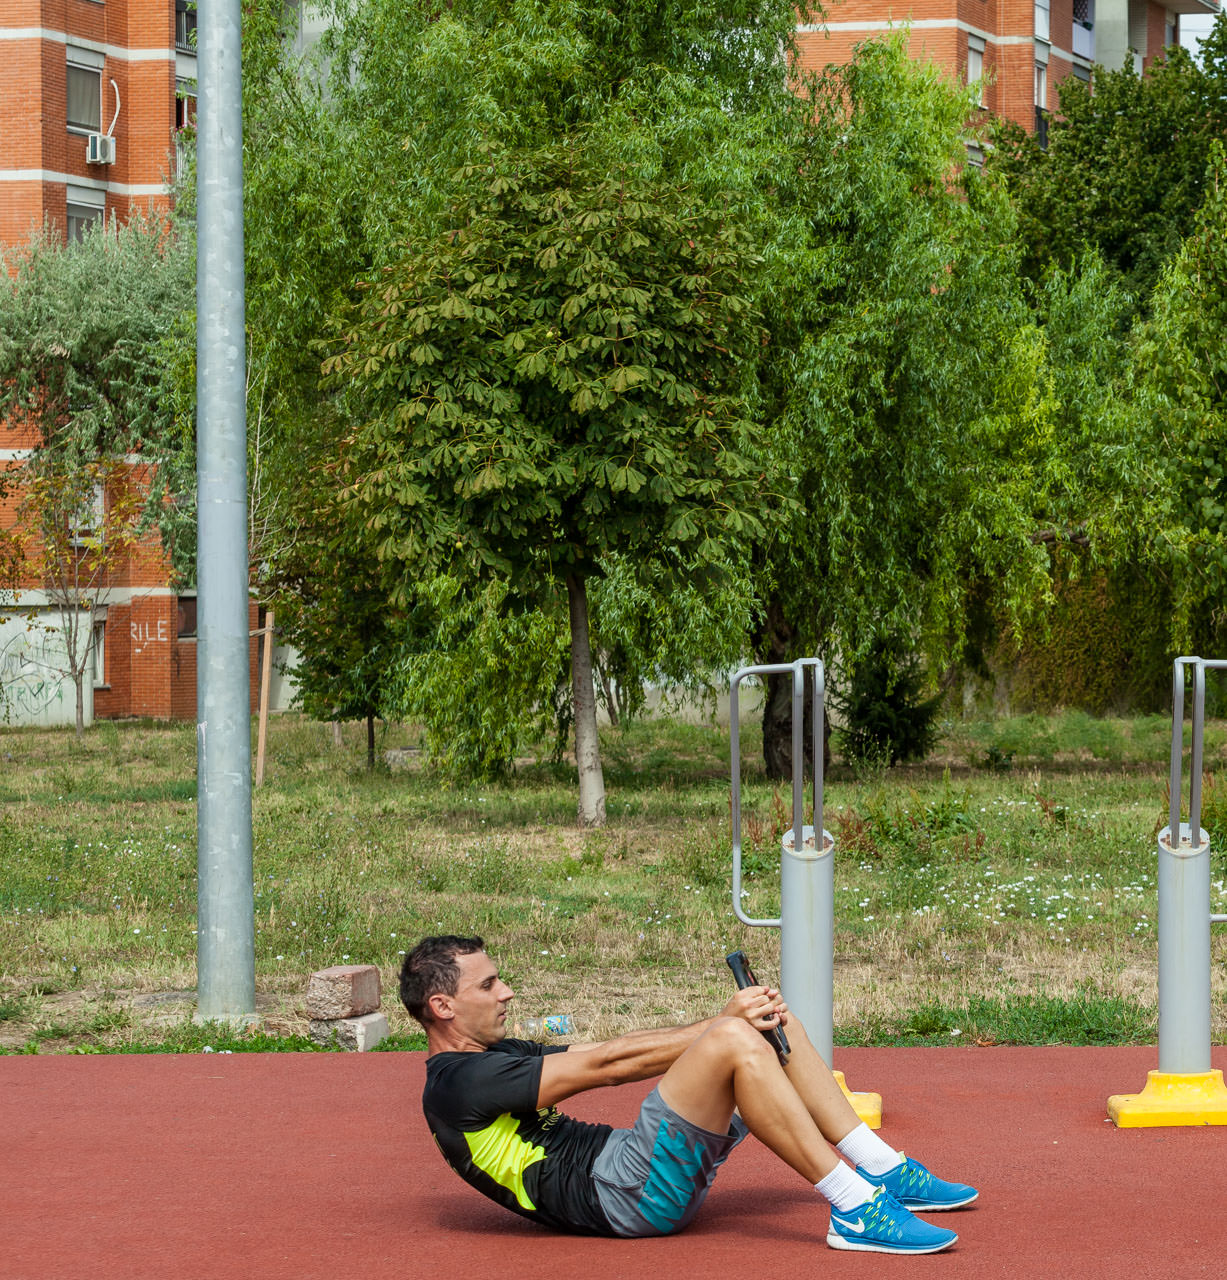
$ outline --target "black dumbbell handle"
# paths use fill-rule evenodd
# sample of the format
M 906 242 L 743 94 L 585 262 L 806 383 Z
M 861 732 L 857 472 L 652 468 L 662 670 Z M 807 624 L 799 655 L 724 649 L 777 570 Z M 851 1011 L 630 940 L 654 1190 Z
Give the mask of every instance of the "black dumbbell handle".
M 738 950 L 726 955 L 726 961 L 733 974 L 739 989 L 759 985 L 750 967 L 744 952 Z M 783 1028 L 779 1025 L 760 1031 L 776 1051 L 782 1065 L 786 1065 L 791 1050 Z

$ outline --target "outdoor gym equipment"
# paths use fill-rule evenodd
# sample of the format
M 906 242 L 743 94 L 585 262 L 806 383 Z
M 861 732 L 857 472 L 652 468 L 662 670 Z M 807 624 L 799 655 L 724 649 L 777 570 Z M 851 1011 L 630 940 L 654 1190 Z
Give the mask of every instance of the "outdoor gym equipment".
M 1221 1070 L 1211 1068 L 1210 925 L 1227 921 L 1227 916 L 1210 913 L 1211 876 L 1209 838 L 1201 823 L 1202 780 L 1206 670 L 1227 670 L 1227 661 L 1181 656 L 1174 661 L 1169 824 L 1158 835 L 1158 950 L 1159 1062 L 1140 1094 L 1109 1097 L 1108 1114 L 1119 1128 L 1227 1124 L 1227 1094 Z M 1186 666 L 1193 669 L 1193 699 L 1190 767 L 1189 822 L 1180 823 Z
M 819 659 L 807 658 L 791 663 L 744 667 L 733 675 L 730 689 L 731 811 L 733 866 L 732 895 L 735 914 L 742 923 L 754 927 L 778 927 L 781 931 L 781 992 L 828 1066 L 833 1067 L 834 839 L 823 827 L 823 769 L 824 667 Z M 742 908 L 741 790 L 738 693 L 741 682 L 748 677 L 789 673 L 792 679 L 792 828 L 783 834 L 781 852 L 780 917 L 751 919 Z M 803 734 L 804 699 L 807 667 L 813 671 L 813 770 L 812 825 L 804 825 Z M 841 1071 L 832 1072 L 861 1119 L 874 1128 L 881 1126 L 881 1095 L 849 1091 Z

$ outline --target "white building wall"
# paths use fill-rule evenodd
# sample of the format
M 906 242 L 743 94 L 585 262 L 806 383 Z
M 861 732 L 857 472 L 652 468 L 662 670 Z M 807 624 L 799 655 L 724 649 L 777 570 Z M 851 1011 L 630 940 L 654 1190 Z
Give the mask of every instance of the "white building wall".
M 69 670 L 66 642 L 59 625 L 58 613 L 53 610 L 38 610 L 31 615 L 13 610 L 0 610 L 0 722 L 16 726 L 76 726 L 76 690 Z M 93 680 L 87 675 L 84 691 L 84 721 L 88 726 L 93 721 Z

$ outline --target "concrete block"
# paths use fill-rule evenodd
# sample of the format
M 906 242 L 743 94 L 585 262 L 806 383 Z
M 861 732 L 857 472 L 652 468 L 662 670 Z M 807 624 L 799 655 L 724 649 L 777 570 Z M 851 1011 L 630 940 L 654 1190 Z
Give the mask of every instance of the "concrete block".
M 312 1019 L 325 1020 L 358 1017 L 375 1012 L 380 1006 L 380 977 L 378 968 L 373 965 L 338 965 L 315 972 L 310 977 L 307 996 L 307 1014 Z
M 318 1043 L 328 1045 L 335 1043 L 348 1050 L 361 1052 L 370 1050 L 389 1034 L 389 1026 L 385 1014 L 374 1012 L 359 1017 L 327 1020 L 314 1018 L 310 1023 L 310 1037 Z

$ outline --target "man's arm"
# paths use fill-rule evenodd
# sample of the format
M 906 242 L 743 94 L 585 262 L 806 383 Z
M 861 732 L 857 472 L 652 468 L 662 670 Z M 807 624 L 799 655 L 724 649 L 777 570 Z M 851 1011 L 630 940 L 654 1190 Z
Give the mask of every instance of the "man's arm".
M 635 1031 L 605 1042 L 571 1045 L 567 1052 L 547 1055 L 543 1058 L 538 1100 L 538 1107 L 550 1107 L 566 1098 L 590 1089 L 647 1079 L 664 1073 L 715 1019 L 709 1018 L 686 1026 Z M 739 991 L 729 1000 L 719 1016 L 741 1017 L 760 1030 L 787 1022 L 786 1006 L 775 989 L 761 987 L 749 987 Z

